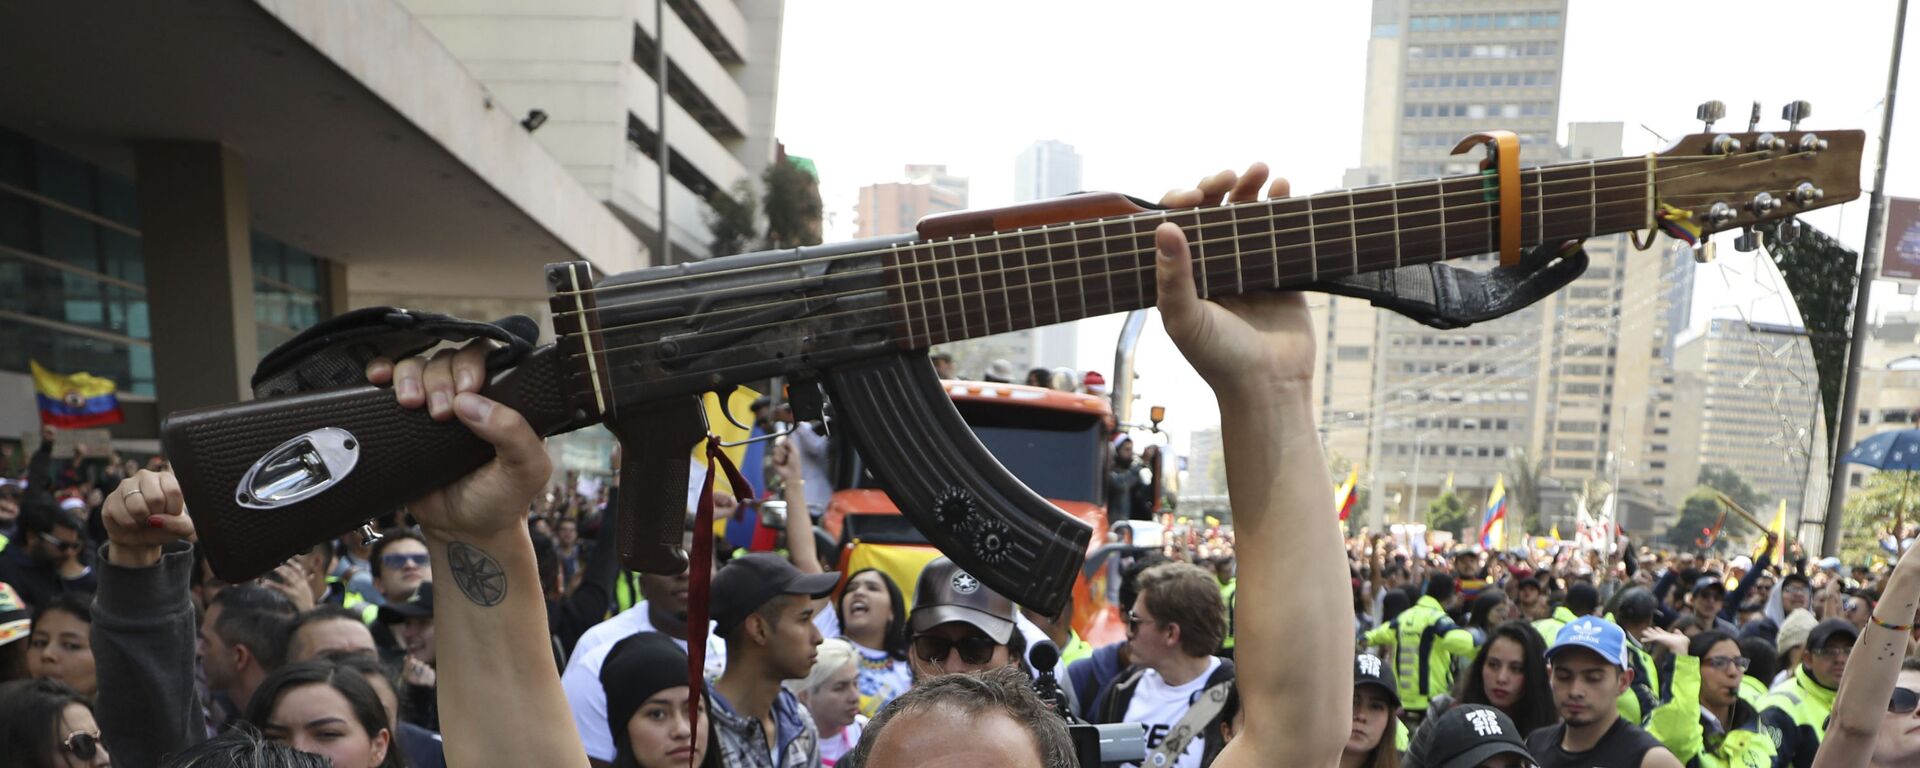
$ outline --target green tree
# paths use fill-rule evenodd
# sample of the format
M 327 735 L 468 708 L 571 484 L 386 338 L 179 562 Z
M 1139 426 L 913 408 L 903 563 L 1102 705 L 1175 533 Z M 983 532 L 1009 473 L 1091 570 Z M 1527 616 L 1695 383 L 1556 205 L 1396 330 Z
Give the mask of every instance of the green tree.
M 821 244 L 823 207 L 817 178 L 809 161 L 787 156 L 782 147 L 777 161 L 768 167 L 762 176 L 766 191 L 763 200 L 767 220 L 764 243 L 766 248 L 775 249 Z
M 743 179 L 735 184 L 731 194 L 715 194 L 708 202 L 709 208 L 703 219 L 713 236 L 708 248 L 715 257 L 734 255 L 745 252 L 752 247 L 758 237 L 757 210 L 752 186 L 748 180 Z
M 1703 464 L 1698 474 L 1698 483 L 1702 486 L 1725 494 L 1748 512 L 1764 520 L 1770 519 L 1770 515 L 1764 514 L 1775 501 L 1769 494 L 1753 488 L 1731 468 L 1717 464 Z M 1749 538 L 1760 533 L 1736 513 L 1729 513 L 1723 535 L 1738 534 Z M 1698 535 L 1698 527 L 1696 526 L 1692 535 Z
M 1723 509 L 1715 494 L 1716 488 L 1702 485 L 1695 488 L 1686 498 L 1677 518 L 1667 532 L 1666 540 L 1681 551 L 1699 550 L 1696 540 L 1704 537 L 1703 530 L 1712 527 L 1721 520 Z M 1738 519 L 1737 515 L 1729 513 L 1715 545 L 1717 549 L 1726 542 L 1730 530 Z
M 1881 471 L 1868 477 L 1863 487 L 1848 494 L 1843 519 L 1843 534 L 1840 554 L 1847 563 L 1865 563 L 1875 556 L 1886 557 L 1888 552 L 1881 548 L 1880 541 L 1895 525 L 1897 519 L 1903 526 L 1915 523 L 1914 498 L 1920 491 L 1920 473 L 1905 471 Z
M 1458 540 L 1462 540 L 1462 532 L 1468 521 L 1468 511 L 1464 502 L 1453 491 L 1449 490 L 1430 502 L 1427 509 L 1427 525 L 1430 530 L 1452 532 Z

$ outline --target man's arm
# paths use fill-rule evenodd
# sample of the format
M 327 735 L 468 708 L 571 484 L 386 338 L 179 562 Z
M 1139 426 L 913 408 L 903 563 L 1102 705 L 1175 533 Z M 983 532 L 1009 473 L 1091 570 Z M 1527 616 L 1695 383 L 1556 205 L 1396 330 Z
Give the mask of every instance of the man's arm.
M 110 541 L 105 547 L 90 632 L 99 692 L 95 716 L 113 759 L 125 765 L 155 765 L 205 738 L 205 722 L 195 694 L 196 616 L 189 597 L 189 583 L 194 564 L 192 546 L 181 541 L 195 533 L 174 476 L 141 470 L 109 494 L 101 512 Z
M 618 574 L 617 551 L 617 528 L 619 515 L 614 512 L 618 501 L 610 496 L 608 511 L 604 513 L 599 532 L 576 576 L 577 584 L 564 599 L 557 622 L 549 629 L 560 641 L 569 654 L 586 631 L 603 620 L 614 601 L 614 581 Z M 611 495 L 618 495 L 617 487 Z
M 1641 768 L 1685 768 L 1685 764 L 1681 761 L 1670 751 L 1663 747 L 1657 747 L 1645 754 L 1641 763 Z
M 569 717 L 569 711 L 552 658 L 543 597 L 523 513 L 550 476 L 551 467 L 541 441 L 520 414 L 477 393 L 485 376 L 485 344 L 472 344 L 456 354 L 442 352 L 428 362 L 413 358 L 394 365 L 378 360 L 369 366 L 369 378 L 379 384 L 391 377 L 401 405 L 416 408 L 426 404 L 433 419 L 456 419 L 495 448 L 496 458 L 465 477 L 408 505 L 426 538 L 434 571 L 445 588 L 435 607 L 439 705 L 448 765 L 585 765 L 586 758 Z
M 1435 644 L 1436 648 L 1454 656 L 1472 657 L 1478 651 L 1471 633 L 1463 629 L 1455 629 L 1443 633 Z
M 1665 646 L 1673 660 L 1671 697 L 1648 714 L 1646 730 L 1670 749 L 1674 757 L 1682 762 L 1690 761 L 1704 750 L 1704 730 L 1700 722 L 1699 688 L 1701 683 L 1700 660 L 1688 653 L 1688 639 L 1684 634 L 1655 628 L 1647 629 L 1641 638 L 1646 644 Z M 1643 681 L 1656 695 L 1660 688 L 1658 680 Z M 1658 675 L 1657 670 L 1648 670 L 1650 675 Z
M 1852 649 L 1822 745 L 1813 765 L 1817 768 L 1858 768 L 1868 765 L 1881 722 L 1888 716 L 1885 703 L 1890 700 L 1908 644 L 1907 632 L 1893 630 L 1886 625 L 1911 625 L 1920 606 L 1920 555 L 1914 554 L 1920 547 L 1912 547 L 1903 555 L 1888 580 L 1886 590 L 1873 610 L 1873 616 Z
M 1771 532 L 1766 533 L 1767 544 L 1757 561 L 1753 563 L 1747 574 L 1727 596 L 1724 601 L 1720 617 L 1729 621 L 1736 621 L 1740 607 L 1751 592 L 1760 575 L 1772 564 L 1771 557 L 1778 538 Z
M 1217 766 L 1330 766 L 1336 763 L 1351 723 L 1352 615 L 1343 542 L 1331 506 L 1333 490 L 1312 418 L 1313 331 L 1304 300 L 1299 294 L 1253 294 L 1210 302 L 1197 298 L 1190 251 L 1180 228 L 1167 223 L 1156 230 L 1158 306 L 1169 335 L 1233 417 L 1223 420 L 1223 442 L 1242 578 L 1251 586 L 1276 590 L 1236 617 L 1236 681 L 1249 727 L 1218 757 Z M 1199 190 L 1171 193 L 1161 202 L 1171 208 L 1256 200 L 1268 174 L 1264 166 L 1255 164 L 1243 179 L 1227 171 L 1202 181 Z M 1285 196 L 1286 182 L 1276 181 L 1269 195 Z

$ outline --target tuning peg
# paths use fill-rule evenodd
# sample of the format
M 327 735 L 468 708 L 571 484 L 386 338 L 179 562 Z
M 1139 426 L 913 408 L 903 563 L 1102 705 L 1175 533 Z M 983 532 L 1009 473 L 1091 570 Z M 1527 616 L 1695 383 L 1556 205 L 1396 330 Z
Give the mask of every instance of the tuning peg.
M 1697 107 L 1696 118 L 1705 123 L 1704 131 L 1711 131 L 1714 123 L 1725 116 L 1726 109 L 1724 103 L 1720 101 L 1715 100 L 1702 103 Z
M 385 537 L 375 531 L 371 524 L 363 524 L 359 530 L 361 537 L 363 546 L 370 546 L 375 542 Z
M 1781 221 L 1774 233 L 1774 238 L 1777 243 L 1785 244 L 1794 242 L 1800 236 L 1802 226 L 1800 221 L 1796 218 L 1789 218 Z
M 1811 116 L 1811 106 L 1809 101 L 1800 100 L 1789 103 L 1782 108 L 1782 118 L 1789 122 L 1789 130 L 1796 130 L 1799 122 Z
M 1734 240 L 1734 246 L 1736 250 L 1743 253 L 1756 251 L 1759 247 L 1759 238 L 1753 227 L 1747 225 Z
M 1709 238 L 1703 237 L 1693 248 L 1693 253 L 1695 261 L 1702 264 L 1709 263 L 1713 261 L 1715 257 L 1715 249 L 1713 241 Z
M 1749 124 L 1747 130 L 1750 133 L 1755 131 L 1761 118 L 1762 107 L 1759 101 L 1752 102 Z

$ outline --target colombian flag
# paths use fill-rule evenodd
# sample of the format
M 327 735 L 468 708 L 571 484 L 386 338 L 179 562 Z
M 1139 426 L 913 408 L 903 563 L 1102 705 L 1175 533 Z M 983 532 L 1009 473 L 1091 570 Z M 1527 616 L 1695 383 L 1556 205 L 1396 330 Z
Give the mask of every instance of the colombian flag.
M 1497 477 L 1495 485 L 1489 497 L 1485 514 L 1480 529 L 1480 545 L 1483 550 L 1494 551 L 1504 541 L 1507 507 L 1504 488 L 1504 475 Z
M 123 414 L 115 394 L 116 386 L 111 380 L 82 373 L 63 375 L 48 371 L 35 361 L 29 362 L 37 393 L 37 401 L 43 424 L 65 429 L 85 428 L 119 423 L 123 422 Z
M 1355 490 L 1357 483 L 1357 468 L 1352 468 L 1349 476 L 1336 491 L 1335 498 L 1335 505 L 1338 512 L 1338 519 L 1344 521 L 1348 519 L 1355 500 Z

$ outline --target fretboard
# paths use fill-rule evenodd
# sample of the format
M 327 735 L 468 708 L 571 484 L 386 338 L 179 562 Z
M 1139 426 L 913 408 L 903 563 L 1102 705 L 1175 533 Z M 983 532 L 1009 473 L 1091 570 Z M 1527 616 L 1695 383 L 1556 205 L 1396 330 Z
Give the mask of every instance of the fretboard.
M 1368 272 L 1498 252 L 1500 224 L 1491 176 L 1468 175 L 1216 207 L 1151 212 L 895 246 L 886 256 L 889 290 L 897 308 L 894 337 L 909 347 L 922 347 L 1153 306 L 1156 300 L 1154 229 L 1166 221 L 1182 227 L 1195 259 L 1195 281 L 1201 297 L 1229 296 L 1249 291 L 1292 288 Z M 1622 232 L 1645 224 L 1645 173 L 1618 160 L 1570 163 L 1522 170 L 1522 240 L 1526 245 Z

